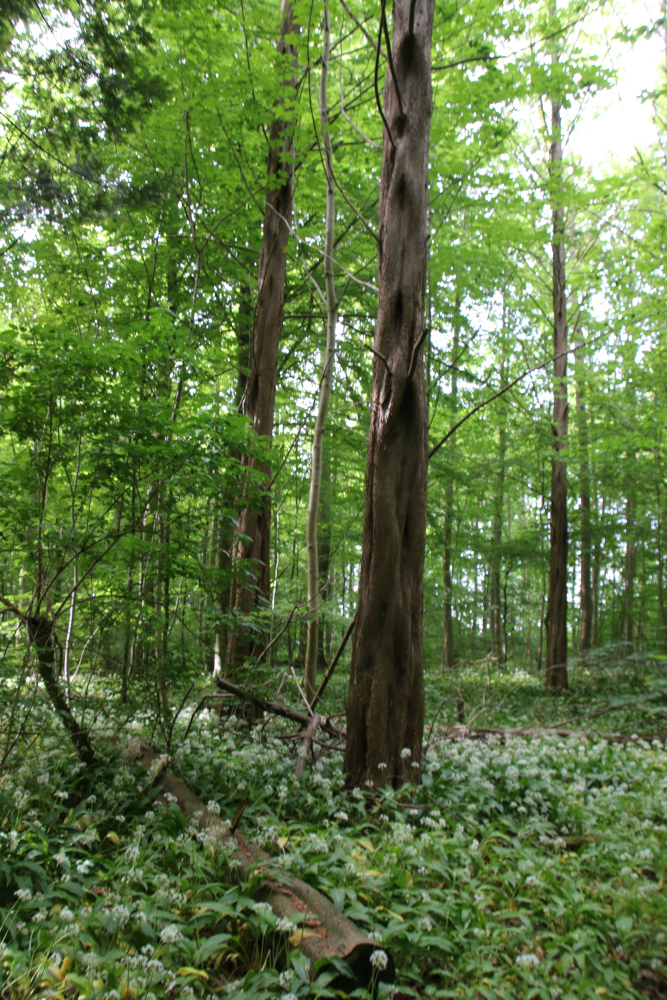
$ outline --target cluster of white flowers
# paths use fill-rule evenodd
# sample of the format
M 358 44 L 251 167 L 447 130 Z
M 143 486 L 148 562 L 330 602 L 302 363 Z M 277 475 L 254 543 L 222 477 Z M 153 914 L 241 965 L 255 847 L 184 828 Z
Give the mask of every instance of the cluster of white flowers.
M 177 925 L 172 923 L 167 925 L 161 930 L 159 935 L 162 942 L 166 944 L 174 944 L 182 939 L 182 934 Z
M 526 967 L 537 966 L 539 965 L 539 960 L 536 954 L 530 953 L 526 954 L 523 954 L 516 957 L 516 963 L 517 965 Z
M 373 968 L 379 970 L 386 970 L 388 963 L 388 957 L 386 952 L 381 949 L 375 949 L 370 956 L 370 963 Z
M 284 932 L 290 934 L 294 933 L 297 929 L 296 924 L 291 921 L 286 917 L 280 917 L 276 923 L 276 929 L 280 932 Z

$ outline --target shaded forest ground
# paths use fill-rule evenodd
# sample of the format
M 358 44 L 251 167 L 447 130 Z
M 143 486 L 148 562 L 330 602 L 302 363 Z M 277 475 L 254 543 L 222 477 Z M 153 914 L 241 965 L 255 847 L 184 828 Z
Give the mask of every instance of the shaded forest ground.
M 202 693 L 191 691 L 171 731 L 172 765 L 213 811 L 230 820 L 246 799 L 240 829 L 284 866 L 323 892 L 395 959 L 397 996 L 471 997 L 667 997 L 665 958 L 667 907 L 663 890 L 667 820 L 667 767 L 662 740 L 637 737 L 666 730 L 667 680 L 660 658 L 624 660 L 618 650 L 610 650 L 573 672 L 571 690 L 559 700 L 545 696 L 542 677 L 481 662 L 427 677 L 427 743 L 420 784 L 395 792 L 343 791 L 340 751 L 318 749 L 299 782 L 295 777 L 295 725 L 271 718 L 248 724 L 228 701 L 222 720 L 207 706 L 192 715 Z M 104 765 L 93 788 L 41 697 L 28 685 L 21 696 L 21 711 L 29 712 L 25 734 L 0 775 L 0 990 L 3 997 L 157 997 L 221 995 L 252 998 L 333 996 L 330 973 L 323 968 L 309 984 L 306 963 L 294 943 L 295 928 L 278 924 L 269 907 L 253 899 L 253 882 L 236 886 L 229 862 L 172 804 L 143 791 L 145 774 L 122 763 L 121 750 L 130 734 L 139 733 L 163 751 L 170 733 L 145 709 L 120 710 L 112 683 L 93 682 L 87 692 L 87 712 Z M 533 727 L 531 732 L 472 739 L 452 730 L 461 714 L 473 729 Z M 342 668 L 324 699 L 329 712 L 343 707 L 346 671 Z M 2 693 L 4 734 L 15 689 L 7 677 Z M 583 731 L 588 737 L 546 734 L 542 727 L 557 724 Z M 298 709 L 299 697 L 288 678 L 279 697 Z M 624 734 L 625 742 L 609 743 L 603 733 Z

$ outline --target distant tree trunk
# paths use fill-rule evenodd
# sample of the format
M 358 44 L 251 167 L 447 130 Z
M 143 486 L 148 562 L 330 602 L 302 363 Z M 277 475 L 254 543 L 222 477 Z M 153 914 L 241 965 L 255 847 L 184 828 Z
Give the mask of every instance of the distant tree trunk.
M 581 368 L 582 360 L 576 351 L 574 360 L 577 365 L 576 390 L 576 403 L 580 453 L 580 514 L 581 518 L 580 541 L 581 548 L 580 565 L 580 614 L 579 653 L 584 654 L 591 649 L 593 618 L 593 597 L 591 573 L 592 569 L 592 541 L 590 507 L 591 475 L 589 454 L 588 423 L 586 409 L 584 376 Z M 577 330 L 575 326 L 575 339 Z
M 656 551 L 659 605 L 660 615 L 660 625 L 659 632 L 661 644 L 664 644 L 667 637 L 667 605 L 664 594 L 664 560 L 665 556 L 664 547 L 664 515 L 662 497 L 659 477 L 656 484 L 657 502 Z
M 226 648 L 229 637 L 224 629 L 220 620 L 234 599 L 231 577 L 232 550 L 234 543 L 234 532 L 230 520 L 217 518 L 217 535 L 216 558 L 217 578 L 214 583 L 216 596 L 217 612 L 214 647 L 213 676 L 219 676 L 223 673 Z M 239 410 L 246 393 L 248 382 L 249 349 L 252 324 L 252 306 L 249 285 L 243 284 L 240 289 L 239 308 L 235 325 L 237 374 L 234 401 L 235 410 Z M 231 458 L 236 459 L 240 457 L 236 449 L 230 448 L 228 453 Z
M 626 539 L 626 548 L 624 566 L 623 615 L 623 638 L 626 654 L 632 654 L 634 645 L 634 590 L 636 570 L 636 545 L 634 536 L 635 528 L 635 503 L 633 498 L 627 498 L 626 503 L 626 523 L 625 527 Z
M 319 104 L 326 182 L 326 215 L 324 253 L 324 269 L 327 317 L 326 346 L 322 355 L 323 359 L 318 411 L 313 435 L 310 490 L 308 506 L 306 535 L 308 568 L 308 624 L 304 682 L 306 698 L 311 701 L 317 689 L 316 678 L 319 640 L 319 608 L 320 568 L 318 550 L 318 527 L 324 441 L 324 434 L 333 377 L 337 308 L 333 262 L 336 211 L 335 206 L 335 188 L 333 172 L 333 155 L 328 113 L 327 96 L 330 38 L 328 0 L 325 0 L 323 15 L 323 32 L 322 63 Z
M 422 625 L 426 508 L 428 415 L 426 407 L 423 358 L 428 188 L 428 157 L 432 100 L 430 61 L 434 0 L 395 0 L 393 8 L 393 61 L 397 83 L 387 72 L 384 91 L 385 124 L 379 214 L 378 263 L 379 267 L 378 314 L 375 328 L 371 419 L 367 459 L 361 566 L 347 710 L 347 739 L 344 765 L 349 785 L 359 785 L 367 780 L 396 787 L 406 780 L 419 780 L 424 717 Z
M 325 446 L 322 461 L 322 478 L 318 519 L 318 572 L 321 602 L 330 602 L 332 589 L 331 580 L 331 493 L 332 489 L 330 453 Z M 332 640 L 332 634 L 330 622 L 324 628 L 320 613 L 319 641 L 318 646 L 318 667 L 323 669 L 328 665 Z
M 506 643 L 503 639 L 504 631 L 504 616 L 501 603 L 501 568 L 502 530 L 505 498 L 504 490 L 507 441 L 507 404 L 503 395 L 500 402 L 498 438 L 498 460 L 494 509 L 491 560 L 489 569 L 490 605 L 489 609 L 492 657 L 499 664 L 506 663 Z M 506 341 L 507 311 L 504 292 L 503 295 L 503 332 L 501 354 L 501 388 L 507 385 L 507 345 Z
M 553 456 L 552 461 L 551 498 L 550 560 L 546 665 L 546 686 L 551 693 L 559 694 L 568 687 L 567 664 L 568 647 L 567 632 L 567 572 L 568 542 L 566 465 L 563 454 L 567 444 L 568 422 L 568 406 L 566 376 L 567 327 L 567 313 L 565 283 L 565 222 L 562 198 L 562 147 L 561 104 L 552 100 L 552 131 L 549 170 L 549 177 L 556 190 L 553 199 L 552 269 L 553 279 L 553 339 L 554 357 Z
M 271 124 L 269 135 L 268 180 L 266 194 L 262 244 L 258 267 L 258 294 L 253 327 L 250 374 L 245 399 L 245 415 L 251 419 L 255 434 L 270 440 L 273 432 L 278 351 L 284 316 L 284 291 L 286 268 L 286 251 L 293 209 L 293 123 L 277 118 Z M 252 560 L 257 574 L 256 585 L 250 585 L 244 577 L 236 583 L 235 606 L 239 613 L 248 613 L 256 602 L 270 600 L 270 536 L 271 514 L 269 497 L 264 497 L 262 509 L 258 511 L 256 502 L 248 502 L 240 513 L 233 553 L 234 566 L 241 560 Z M 296 49 L 285 39 L 296 30 L 290 0 L 281 0 L 281 34 L 277 49 L 280 57 L 289 54 L 296 61 Z M 242 640 L 234 633 L 229 635 L 227 669 L 234 674 L 240 661 L 252 651 L 253 641 Z M 255 458 L 244 456 L 244 464 L 251 469 L 258 468 L 269 482 L 270 468 L 268 463 L 259 464 Z M 296 91 L 296 75 L 284 84 Z M 294 98 L 290 95 L 287 104 Z
M 599 644 L 599 636 L 598 632 L 599 620 L 600 571 L 601 551 L 602 546 L 601 542 L 601 538 L 598 537 L 594 545 L 593 553 L 592 576 L 592 648 L 597 648 Z M 599 519 L 601 525 L 603 523 L 605 502 L 603 497 Z
M 453 518 L 453 467 L 455 456 L 455 434 L 450 439 L 448 451 L 448 477 L 446 485 L 443 536 L 443 587 L 444 591 L 443 612 L 443 623 L 444 639 L 442 665 L 444 669 L 451 670 L 454 665 L 454 645 L 452 611 L 452 540 Z M 461 317 L 461 306 L 460 297 L 457 291 L 455 301 L 454 325 L 452 349 L 451 389 L 450 398 L 452 425 L 456 419 L 458 388 L 458 372 Z

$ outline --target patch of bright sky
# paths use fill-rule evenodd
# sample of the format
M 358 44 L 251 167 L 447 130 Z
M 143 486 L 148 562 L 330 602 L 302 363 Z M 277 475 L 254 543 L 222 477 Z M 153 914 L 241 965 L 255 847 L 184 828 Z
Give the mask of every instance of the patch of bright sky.
M 650 100 L 642 100 L 642 94 L 664 85 L 665 46 L 663 34 L 659 33 L 652 38 L 639 40 L 633 45 L 610 39 L 608 59 L 617 73 L 617 82 L 612 88 L 603 92 L 585 107 L 571 137 L 570 149 L 581 158 L 584 165 L 597 171 L 614 161 L 620 165 L 634 157 L 636 148 L 645 149 L 655 141 L 657 133 L 653 120 L 653 109 Z M 613 5 L 612 20 L 633 29 L 652 24 L 661 16 L 660 0 L 618 0 Z M 592 24 L 593 30 L 602 33 L 606 24 L 609 35 L 610 17 L 606 12 L 598 15 Z

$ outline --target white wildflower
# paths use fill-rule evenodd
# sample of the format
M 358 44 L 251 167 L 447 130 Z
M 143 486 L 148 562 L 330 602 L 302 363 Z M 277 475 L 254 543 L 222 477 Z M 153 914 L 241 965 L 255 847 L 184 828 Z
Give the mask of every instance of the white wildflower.
M 522 966 L 526 967 L 535 966 L 539 965 L 539 960 L 536 954 L 532 953 L 523 954 L 516 957 L 516 964 Z
M 375 969 L 384 970 L 387 968 L 388 962 L 388 957 L 386 951 L 379 949 L 375 949 L 370 956 L 370 963 Z
M 173 944 L 182 939 L 182 935 L 176 924 L 167 924 L 162 930 L 159 936 L 163 943 L 168 944 Z
M 286 917 L 280 917 L 276 923 L 276 927 L 279 932 L 283 932 L 291 934 L 297 930 L 296 925 Z

